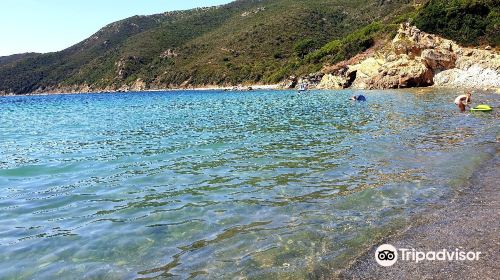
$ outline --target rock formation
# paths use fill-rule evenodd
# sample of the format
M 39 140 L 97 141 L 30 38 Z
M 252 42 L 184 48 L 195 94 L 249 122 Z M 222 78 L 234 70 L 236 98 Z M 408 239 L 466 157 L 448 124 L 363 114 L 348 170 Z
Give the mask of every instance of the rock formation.
M 297 77 L 295 76 L 290 76 L 285 80 L 280 83 L 279 87 L 285 89 L 292 89 L 296 87 L 298 83 Z
M 436 86 L 441 86 L 448 87 L 452 86 L 478 88 L 500 88 L 500 55 L 491 50 L 482 50 L 466 48 L 463 48 L 458 51 L 458 57 L 455 64 L 455 68 L 445 70 L 436 74 L 434 78 L 434 82 Z
M 452 41 L 430 34 L 421 31 L 415 27 L 407 24 L 402 24 L 392 42 L 388 45 L 375 51 L 371 50 L 361 60 L 342 62 L 332 66 L 323 67 L 324 76 L 316 88 L 325 89 L 353 88 L 362 89 L 386 89 L 431 86 L 483 88 L 500 88 L 500 55 L 491 48 L 482 50 L 462 47 Z
M 424 61 L 420 58 L 414 59 L 409 58 L 407 55 L 402 55 L 396 60 L 391 62 L 387 62 L 380 67 L 377 74 L 368 78 L 366 89 L 377 89 L 419 87 L 432 85 L 433 81 L 433 75 L 432 70 L 428 68 Z
M 345 77 L 338 76 L 330 74 L 325 74 L 327 75 L 324 75 L 320 82 L 316 87 L 318 89 L 343 89 L 346 82 L 347 81 Z

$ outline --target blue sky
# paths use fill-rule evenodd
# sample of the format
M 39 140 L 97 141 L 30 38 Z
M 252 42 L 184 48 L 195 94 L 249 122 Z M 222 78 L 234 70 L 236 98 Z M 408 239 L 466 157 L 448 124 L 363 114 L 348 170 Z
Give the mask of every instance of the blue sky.
M 49 52 L 62 50 L 88 37 L 107 24 L 134 15 L 144 15 L 160 13 L 167 11 L 187 9 L 197 7 L 218 5 L 231 2 L 231 0 L 0 0 L 0 56 L 28 52 Z

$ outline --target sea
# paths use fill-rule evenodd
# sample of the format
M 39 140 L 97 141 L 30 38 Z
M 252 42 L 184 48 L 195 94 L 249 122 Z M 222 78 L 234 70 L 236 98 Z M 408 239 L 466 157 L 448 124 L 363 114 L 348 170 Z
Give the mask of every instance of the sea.
M 308 92 L 261 90 L 243 92 L 211 91 L 179 91 L 0 97 L 0 279 L 299 279 L 314 278 L 335 273 L 372 245 L 412 223 L 412 218 L 430 209 L 444 207 L 451 197 L 468 185 L 469 178 L 496 154 L 500 134 L 499 111 L 461 113 L 452 101 L 464 91 L 447 89 L 418 89 L 412 90 L 362 91 L 349 90 Z M 500 108 L 500 94 L 479 91 L 472 96 L 474 103 Z M 367 102 L 349 101 L 351 95 L 366 95 Z

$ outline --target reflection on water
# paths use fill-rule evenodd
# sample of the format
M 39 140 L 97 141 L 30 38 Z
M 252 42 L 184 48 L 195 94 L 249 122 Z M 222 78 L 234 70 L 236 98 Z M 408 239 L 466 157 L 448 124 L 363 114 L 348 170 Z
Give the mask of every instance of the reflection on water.
M 84 277 L 111 278 L 230 278 L 313 277 L 342 267 L 358 250 L 405 222 L 408 215 L 431 204 L 440 202 L 452 187 L 459 187 L 482 161 L 489 157 L 498 131 L 498 113 L 460 114 L 451 102 L 455 93 L 445 91 L 422 94 L 400 91 L 367 92 L 369 103 L 353 103 L 347 100 L 354 92 L 323 91 L 298 95 L 293 92 L 254 92 L 248 93 L 192 92 L 26 97 L 0 98 L 0 128 L 2 135 L 0 146 L 0 278 L 42 279 Z M 479 94 L 476 99 L 492 105 L 500 105 L 496 95 Z

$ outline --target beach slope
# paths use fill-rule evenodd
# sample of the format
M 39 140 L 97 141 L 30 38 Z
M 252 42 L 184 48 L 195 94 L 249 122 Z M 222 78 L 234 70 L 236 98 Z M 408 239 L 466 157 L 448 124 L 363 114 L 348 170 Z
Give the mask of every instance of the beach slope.
M 500 196 L 498 192 L 498 182 L 500 182 L 500 160 L 497 149 L 496 156 L 471 178 L 469 187 L 459 193 L 446 207 L 432 211 L 417 219 L 416 223 L 400 234 L 389 238 L 374 246 L 357 260 L 346 270 L 339 275 L 339 279 L 497 279 L 500 274 L 499 246 L 500 242 Z M 457 248 L 466 252 L 470 251 L 481 252 L 480 261 L 426 261 L 418 263 L 406 261 L 398 261 L 394 266 L 386 268 L 378 265 L 374 258 L 375 251 L 378 245 L 387 243 L 399 248 L 414 248 L 420 251 L 436 251 L 444 249 L 454 252 Z

